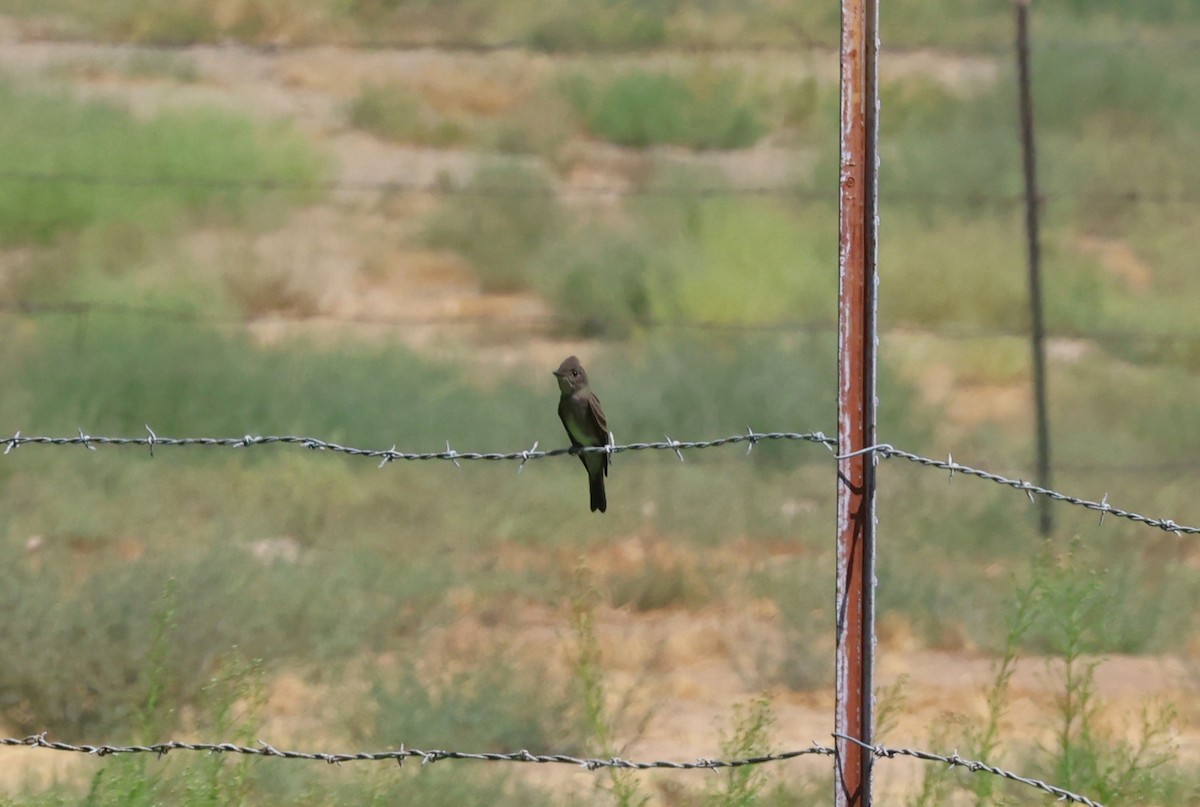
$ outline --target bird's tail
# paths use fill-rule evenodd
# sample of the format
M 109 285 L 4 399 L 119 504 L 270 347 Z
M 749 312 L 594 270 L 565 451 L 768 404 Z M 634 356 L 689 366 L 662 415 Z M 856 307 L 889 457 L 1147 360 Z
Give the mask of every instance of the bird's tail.
M 603 472 L 598 468 L 594 473 L 589 470 L 590 506 L 592 512 L 598 511 L 602 512 L 606 512 L 606 493 Z

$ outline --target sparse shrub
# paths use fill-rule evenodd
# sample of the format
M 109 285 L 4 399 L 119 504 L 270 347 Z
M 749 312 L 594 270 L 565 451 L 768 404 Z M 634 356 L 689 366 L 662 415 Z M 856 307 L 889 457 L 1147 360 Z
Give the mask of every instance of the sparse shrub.
M 248 316 L 255 316 L 273 312 L 281 312 L 296 316 L 313 315 L 319 310 L 319 301 L 314 290 L 305 287 L 289 269 L 282 267 L 247 266 L 225 272 L 225 287 L 232 301 Z
M 349 603 L 342 588 L 353 578 L 352 588 L 361 592 L 373 572 L 349 559 L 318 568 L 296 564 L 265 565 L 253 562 L 245 549 L 239 547 L 129 562 L 98 563 L 81 583 L 59 580 L 52 573 L 35 571 L 26 563 L 6 565 L 1 581 L 0 602 L 7 616 L 0 624 L 0 638 L 7 650 L 7 661 L 0 670 L 0 708 L 6 720 L 26 732 L 49 730 L 61 738 L 86 739 L 98 732 L 127 732 L 141 723 L 147 695 L 177 708 L 196 701 L 217 660 L 235 646 L 249 648 L 268 661 L 300 657 L 341 644 L 334 657 L 382 626 L 367 617 L 368 605 L 360 596 L 352 599 L 364 609 L 355 617 L 357 629 L 330 635 Z M 163 621 L 163 590 L 171 591 L 168 620 Z M 172 727 L 174 717 L 154 727 L 163 732 Z M 52 537 L 48 553 L 61 541 Z
M 488 291 L 505 292 L 528 288 L 530 284 L 529 261 L 559 225 L 562 215 L 548 182 L 537 172 L 512 163 L 482 169 L 462 192 L 451 196 L 431 221 L 426 231 L 425 240 L 432 247 L 453 250 L 468 260 L 479 275 L 483 288 Z
M 487 659 L 471 669 L 431 681 L 425 680 L 409 665 L 404 668 L 394 681 L 377 681 L 372 690 L 378 709 L 374 737 L 392 748 L 404 744 L 424 748 L 456 748 L 490 752 L 506 752 L 522 749 L 575 753 L 583 749 L 583 732 L 577 721 L 565 686 L 557 686 L 547 678 L 547 673 L 526 662 L 519 666 L 508 660 Z
M 194 110 L 167 113 L 143 122 L 125 110 L 100 102 L 79 103 L 65 96 L 19 91 L 0 81 L 0 107 L 5 108 L 5 125 L 0 128 L 0 170 L 21 170 L 66 176 L 63 181 L 42 178 L 8 181 L 0 198 L 0 244 L 51 243 L 62 235 L 96 225 L 118 225 L 124 221 L 141 228 L 161 228 L 184 213 L 237 216 L 261 204 L 267 192 L 248 183 L 274 181 L 300 184 L 315 181 L 321 171 L 320 159 L 295 132 L 282 126 L 262 127 L 243 117 L 221 112 Z M 151 180 L 126 184 L 82 183 L 70 179 L 72 174 L 97 175 L 122 180 Z M 294 202 L 312 198 L 312 192 L 288 190 L 279 195 Z
M 779 93 L 780 117 L 784 126 L 797 130 L 807 130 L 813 128 L 818 120 L 822 99 L 828 95 L 828 89 L 823 87 L 814 77 L 810 76 L 803 80 L 786 85 Z
M 770 752 L 770 734 L 775 718 L 769 696 L 762 694 L 745 703 L 737 703 L 733 705 L 732 730 L 728 733 L 722 732 L 721 749 L 723 759 L 738 759 L 764 755 Z M 720 775 L 720 786 L 710 788 L 707 803 L 713 807 L 753 807 L 761 803 L 760 796 L 769 782 L 768 775 L 763 766 L 750 765 L 727 770 Z
M 607 582 L 612 606 L 619 608 L 627 606 L 641 612 L 673 607 L 686 608 L 697 607 L 709 601 L 711 595 L 699 571 L 680 562 L 670 563 L 647 561 L 634 572 L 614 575 Z
M 832 582 L 824 572 L 825 568 L 814 562 L 790 570 L 788 575 L 769 574 L 756 581 L 756 589 L 772 598 L 780 614 L 781 641 L 760 648 L 752 668 L 752 681 L 756 686 L 767 687 L 781 685 L 793 691 L 810 691 L 822 688 L 831 682 L 834 672 L 834 643 L 828 629 L 832 615 Z
M 194 60 L 167 51 L 149 50 L 138 50 L 131 55 L 124 66 L 124 71 L 128 76 L 136 78 L 164 78 L 183 83 L 194 83 L 200 78 L 200 70 Z
M 626 337 L 640 323 L 650 318 L 652 269 L 646 246 L 627 236 L 598 228 L 564 236 L 548 244 L 534 259 L 530 268 L 535 284 L 551 301 L 562 320 L 565 330 L 584 336 Z
M 680 145 L 698 149 L 732 149 L 753 145 L 767 131 L 761 112 L 753 102 L 742 97 L 735 76 L 728 74 L 698 73 L 688 80 L 669 74 L 633 71 L 601 83 L 587 76 L 577 75 L 566 81 L 565 89 L 588 131 L 594 135 L 622 146 L 643 147 L 660 144 Z
M 662 44 L 666 37 L 665 15 L 670 4 L 664 0 L 577 0 L 561 5 L 560 9 L 534 25 L 527 35 L 527 41 L 532 48 L 549 52 L 582 51 L 649 47 Z
M 353 125 L 387 140 L 438 147 L 460 144 L 467 139 L 467 131 L 458 122 L 440 118 L 426 110 L 419 95 L 404 85 L 393 83 L 369 83 L 361 88 L 358 94 L 348 105 L 347 114 Z

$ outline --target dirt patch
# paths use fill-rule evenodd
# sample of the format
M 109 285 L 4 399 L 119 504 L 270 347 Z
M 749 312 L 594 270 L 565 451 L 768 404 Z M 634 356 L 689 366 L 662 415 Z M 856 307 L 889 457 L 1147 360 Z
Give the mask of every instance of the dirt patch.
M 719 757 L 721 732 L 730 732 L 733 704 L 746 702 L 760 692 L 744 674 L 743 661 L 752 644 L 778 642 L 777 617 L 759 610 L 718 607 L 689 611 L 667 609 L 648 613 L 601 608 L 595 616 L 610 710 L 617 716 L 616 735 L 625 758 L 686 760 Z M 905 705 L 883 743 L 948 752 L 955 749 L 934 747 L 936 732 L 959 721 L 975 722 L 986 717 L 986 694 L 995 674 L 994 661 L 973 653 L 883 647 L 878 655 L 877 682 L 884 690 L 901 679 Z M 566 609 L 530 604 L 502 622 L 482 621 L 466 602 L 466 609 L 456 620 L 428 634 L 421 653 L 432 671 L 485 662 L 503 648 L 512 658 L 539 658 L 557 679 L 568 680 L 575 646 Z M 1141 708 L 1151 700 L 1186 705 L 1172 737 L 1184 764 L 1200 760 L 1200 732 L 1189 704 L 1195 699 L 1197 681 L 1193 667 L 1178 659 L 1112 656 L 1098 662 L 1094 694 L 1102 707 L 1098 720 L 1117 737 L 1134 737 Z M 369 696 L 362 679 L 315 684 L 297 672 L 283 672 L 269 681 L 261 737 L 277 747 L 324 751 L 375 750 L 351 748 L 338 727 L 337 704 Z M 1063 676 L 1062 663 L 1031 657 L 1017 663 L 1001 738 L 1020 745 L 1051 742 L 1056 729 L 1054 704 Z M 771 691 L 775 719 L 772 747 L 781 751 L 830 741 L 833 692 L 828 688 L 812 692 Z M 9 750 L 0 783 L 9 793 L 22 786 L 87 775 L 100 763 L 91 758 L 35 750 Z M 523 779 L 568 795 L 592 786 L 594 779 L 568 767 L 546 766 L 520 773 Z M 878 770 L 880 797 L 899 797 L 918 785 L 924 769 L 918 764 L 890 763 Z M 644 790 L 693 792 L 705 786 L 705 779 L 691 773 L 647 774 Z M 798 780 L 828 771 L 828 760 L 818 757 L 775 769 L 774 774 Z M 386 654 L 358 666 L 383 670 L 399 661 Z
M 1140 293 L 1149 290 L 1153 281 L 1153 268 L 1135 252 L 1130 244 L 1122 240 L 1085 235 L 1077 238 L 1076 245 L 1081 254 L 1096 258 L 1104 271 L 1119 281 L 1131 292 Z

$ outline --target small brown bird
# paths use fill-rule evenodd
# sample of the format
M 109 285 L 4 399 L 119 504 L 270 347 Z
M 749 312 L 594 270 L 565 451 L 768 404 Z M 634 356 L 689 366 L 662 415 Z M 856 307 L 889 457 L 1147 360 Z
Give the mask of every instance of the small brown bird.
M 557 412 L 567 432 L 573 447 L 605 446 L 609 443 L 609 433 L 604 412 L 598 399 L 590 389 L 587 375 L 576 356 L 569 356 L 555 372 L 561 395 Z M 578 454 L 589 475 L 590 503 L 591 511 L 606 512 L 606 496 L 604 478 L 608 474 L 609 457 L 608 453 L 591 452 Z

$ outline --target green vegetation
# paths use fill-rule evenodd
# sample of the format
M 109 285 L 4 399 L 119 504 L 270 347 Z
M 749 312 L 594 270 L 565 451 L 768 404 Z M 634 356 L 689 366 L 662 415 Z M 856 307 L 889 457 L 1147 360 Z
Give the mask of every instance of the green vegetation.
M 415 92 L 400 84 L 373 83 L 364 86 L 348 106 L 349 120 L 356 126 L 386 139 L 413 144 L 443 147 L 462 143 L 467 134 L 461 125 L 451 120 L 437 119 L 423 108 L 421 100 Z
M 697 73 L 688 80 L 669 74 L 635 71 L 601 82 L 583 75 L 572 76 L 566 83 L 566 91 L 588 131 L 595 136 L 623 146 L 638 147 L 660 144 L 680 145 L 698 149 L 731 149 L 753 145 L 767 130 L 752 101 L 742 99 L 735 75 L 706 72 Z
M 595 621 L 595 616 L 598 594 L 584 569 L 577 569 L 574 574 L 570 609 L 571 627 L 574 641 L 572 671 L 582 709 L 582 721 L 590 742 L 597 748 L 601 758 L 618 756 L 619 751 L 614 736 L 614 715 L 609 705 L 608 691 L 610 687 L 606 677 Z M 606 789 L 617 807 L 636 807 L 644 804 L 648 797 L 641 794 L 639 782 L 633 771 L 611 768 L 606 771 L 608 782 Z
M 686 322 L 725 326 L 781 322 L 829 322 L 836 297 L 836 276 L 827 269 L 836 258 L 835 234 L 827 225 L 836 222 L 836 211 L 826 205 L 776 200 L 689 199 L 670 194 L 642 199 L 618 220 L 575 222 L 540 176 L 514 163 L 482 171 L 464 191 L 445 200 L 429 224 L 424 241 L 431 246 L 451 250 L 468 259 L 488 291 L 536 290 L 552 303 L 565 328 L 589 336 L 627 336 L 645 324 Z
M 484 290 L 504 292 L 528 287 L 529 283 L 525 262 L 548 240 L 561 221 L 561 213 L 547 181 L 542 175 L 515 163 L 504 163 L 482 169 L 470 185 L 439 213 L 428 225 L 426 240 L 430 246 L 454 250 L 469 260 L 478 273 Z
M 250 42 L 356 42 L 495 43 L 520 42 L 545 51 L 624 50 L 660 46 L 837 43 L 839 18 L 837 3 L 780 4 L 769 0 L 745 0 L 724 4 L 698 4 L 667 0 L 551 0 L 532 6 L 522 0 L 457 0 L 435 3 L 398 3 L 387 0 L 303 0 L 299 2 L 248 0 L 218 6 L 199 0 L 115 0 L 101 4 L 73 0 L 13 0 L 8 12 L 37 21 L 43 29 L 63 37 L 96 36 L 114 40 L 165 43 L 215 42 L 230 38 Z M 892 46 L 1006 47 L 1013 12 L 1007 0 L 967 0 L 953 3 L 922 0 L 897 0 L 882 13 L 882 40 Z M 1157 30 L 1200 23 L 1200 14 L 1190 0 L 1152 0 L 1131 4 L 1115 0 L 1070 0 L 1038 11 L 1052 31 L 1123 38 L 1131 24 Z
M 744 759 L 766 754 L 771 752 L 770 731 L 775 721 L 769 696 L 760 695 L 747 703 L 733 705 L 733 730 L 722 738 L 722 759 Z M 761 767 L 747 766 L 730 770 L 721 774 L 722 784 L 714 789 L 710 803 L 715 807 L 751 807 L 760 803 L 760 795 L 770 781 Z
M 286 38 L 294 41 L 332 33 L 329 26 L 336 20 L 339 7 L 345 6 L 330 0 L 305 0 L 295 4 L 278 0 L 247 0 L 233 3 L 221 8 L 200 0 L 115 0 L 103 3 L 89 3 L 76 0 L 53 0 L 46 4 L 25 0 L 16 0 L 8 9 L 11 13 L 43 20 L 47 30 L 64 38 L 99 37 L 110 40 L 176 45 L 232 39 L 243 41 L 262 42 Z
M 747 430 L 834 431 L 836 240 L 834 85 L 819 59 L 780 67 L 774 54 L 577 55 L 580 50 L 833 40 L 837 4 L 554 1 L 541 4 L 345 2 L 107 3 L 49 0 L 13 11 L 51 34 L 143 41 L 384 41 L 401 38 L 520 43 L 551 54 L 471 55 L 462 73 L 365 84 L 343 109 L 352 124 L 388 141 L 525 154 L 487 160 L 467 186 L 445 194 L 318 200 L 361 221 L 391 223 L 373 274 L 349 268 L 345 295 L 407 294 L 416 250 L 453 252 L 486 292 L 539 297 L 558 318 L 549 334 L 510 324 L 461 337 L 446 328 L 429 340 L 312 330 L 311 337 L 124 314 L 0 316 L 0 434 L 141 434 L 148 423 L 160 435 L 307 434 L 365 448 L 500 450 L 563 445 L 546 358 L 561 348 L 583 356 L 620 442 L 716 438 Z M 69 741 L 144 742 L 183 736 L 341 750 L 411 747 L 620 755 L 654 717 L 657 677 L 679 648 L 647 649 L 647 669 L 620 668 L 621 629 L 711 618 L 746 690 L 770 689 L 780 706 L 826 697 L 833 674 L 833 460 L 821 445 L 774 442 L 689 452 L 624 452 L 614 457 L 609 514 L 586 518 L 583 470 L 571 456 L 527 463 L 388 463 L 272 445 L 243 450 L 23 447 L 0 459 L 0 647 L 0 724 Z M 1132 202 L 1122 194 L 1187 195 L 1200 184 L 1200 81 L 1170 46 L 1116 47 L 1111 40 L 1196 33 L 1194 2 L 1071 2 L 1036 11 L 1035 80 L 1043 188 L 1046 313 L 1052 340 L 1050 366 L 1055 488 L 1195 524 L 1194 448 L 1200 436 L 1200 341 L 1171 338 L 1196 327 L 1195 206 Z M 1116 654 L 1195 655 L 1195 543 L 1056 503 L 1056 537 L 1044 542 L 1021 493 L 893 459 L 880 464 L 878 600 L 882 653 L 932 650 L 997 658 L 984 713 L 944 722 L 925 747 L 982 758 L 1113 803 L 1195 803 L 1196 776 L 1173 757 L 1170 705 L 1116 726 L 1098 694 L 1099 659 Z M 914 59 L 883 87 L 880 440 L 1017 477 L 1030 475 L 1027 341 L 959 332 L 1024 329 L 1026 284 L 1007 0 L 898 1 L 884 10 L 884 43 L 990 46 L 999 65 Z M 325 161 L 295 130 L 199 109 L 142 118 L 114 106 L 31 89 L 0 83 L 0 170 L 174 180 L 126 185 L 6 180 L 0 199 L 0 279 L 6 299 L 146 303 L 215 315 L 323 312 L 322 289 L 254 260 L 257 236 L 325 174 Z M 0 804 L 550 804 L 562 795 L 486 766 L 308 767 L 240 756 L 85 759 L 50 785 L 30 780 Z M 828 790 L 746 767 L 680 794 L 639 773 L 606 770 L 571 793 L 574 804 L 826 804 Z M 199 60 L 139 50 L 126 63 L 47 70 L 51 79 L 204 82 Z M 1024 792 L 989 778 L 930 768 L 910 804 L 1023 802 Z M 1042 743 L 1012 733 L 1016 665 L 1044 663 L 1055 692 L 1043 703 Z M 773 711 L 764 698 L 732 710 L 719 753 L 736 757 L 767 750 Z M 724 193 L 783 147 L 795 153 L 784 186 L 767 193 Z M 179 246 L 207 238 L 234 243 L 216 255 Z M 758 633 L 722 622 L 751 611 Z M 633 194 L 589 194 L 591 182 Z
M 615 48 L 627 49 L 647 48 L 665 44 L 667 39 L 667 15 L 674 4 L 671 0 L 579 0 L 575 2 L 560 2 L 544 3 L 532 27 L 524 36 L 530 47 L 547 52 L 573 52 Z
M 621 231 L 591 227 L 572 229 L 549 238 L 528 264 L 529 283 L 551 300 L 561 318 L 564 330 L 588 337 L 629 337 L 638 326 L 652 320 L 652 287 L 655 274 L 653 264 L 654 246 L 641 234 L 628 234 Z
M 37 94 L 0 81 L 0 103 L 6 110 L 6 124 L 0 132 L 0 169 L 52 176 L 95 176 L 129 180 L 128 184 L 95 184 L 34 178 L 27 181 L 7 180 L 0 201 L 0 244 L 49 243 L 62 235 L 90 228 L 124 229 L 145 233 L 163 229 L 184 213 L 237 217 L 261 202 L 266 192 L 251 185 L 228 186 L 221 181 L 309 184 L 320 174 L 320 162 L 302 139 L 284 127 L 260 128 L 240 116 L 204 111 L 169 113 L 142 123 L 123 110 L 98 102 L 79 104 L 62 95 Z M 301 191 L 284 194 L 298 201 L 312 196 Z
M 1076 554 L 1081 544 L 1075 541 L 1071 552 L 1058 555 L 1042 549 L 1028 579 L 1019 583 L 1007 602 L 1005 642 L 995 669 L 992 685 L 986 693 L 987 715 L 981 726 L 975 716 L 958 722 L 962 737 L 954 737 L 946 727 L 935 731 L 937 745 L 959 747 L 964 758 L 997 761 L 1005 751 L 1000 743 L 1001 725 L 1013 699 L 1012 684 L 1022 648 L 1035 633 L 1045 636 L 1046 674 L 1054 678 L 1057 692 L 1052 704 L 1047 704 L 1047 723 L 1054 740 L 1041 748 L 1025 742 L 1017 752 L 1020 759 L 1012 764 L 1058 786 L 1106 802 L 1125 800 L 1142 804 L 1170 804 L 1196 797 L 1197 783 L 1175 763 L 1171 728 L 1177 717 L 1171 705 L 1146 704 L 1136 725 L 1113 727 L 1101 718 L 1095 678 L 1102 657 L 1096 656 L 1096 639 L 1106 632 L 1109 617 L 1121 609 L 1100 608 L 1110 572 L 1085 571 Z M 1014 791 L 1004 781 L 989 777 L 967 777 L 949 768 L 931 768 L 924 773 L 921 791 L 909 802 L 920 807 L 948 802 L 956 790 L 972 792 L 977 804 L 1002 803 Z
M 374 685 L 373 700 L 378 709 L 377 725 L 369 740 L 374 744 L 393 747 L 419 739 L 425 749 L 471 748 L 481 752 L 507 753 L 515 749 L 554 749 L 556 753 L 578 754 L 584 751 L 583 732 L 572 697 L 563 684 L 536 670 L 531 662 L 513 663 L 487 657 L 481 665 L 456 674 L 438 676 L 441 680 L 425 683 L 416 672 L 414 661 L 394 681 Z
M 781 641 L 777 647 L 762 647 L 751 665 L 754 671 L 752 684 L 763 687 L 782 686 L 791 691 L 802 692 L 819 690 L 833 682 L 834 666 L 834 639 L 826 629 L 832 613 L 831 606 L 834 600 L 834 582 L 831 576 L 824 573 L 824 564 L 790 562 L 770 571 L 752 577 L 749 585 L 752 590 L 770 598 L 778 608 L 781 624 Z
M 450 67 L 430 71 L 429 75 L 414 81 L 376 80 L 366 82 L 345 106 L 349 123 L 384 140 L 424 147 L 466 149 L 505 154 L 537 155 L 553 161 L 560 147 L 574 132 L 577 124 L 569 113 L 568 102 L 552 81 L 533 81 L 519 66 L 493 73 L 485 67 L 472 70 Z

